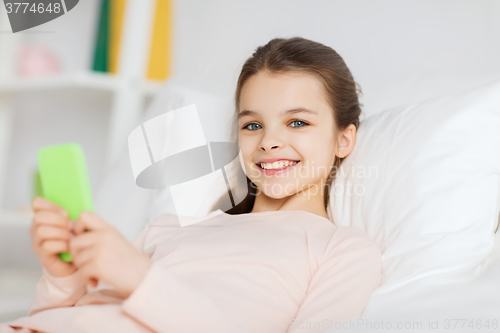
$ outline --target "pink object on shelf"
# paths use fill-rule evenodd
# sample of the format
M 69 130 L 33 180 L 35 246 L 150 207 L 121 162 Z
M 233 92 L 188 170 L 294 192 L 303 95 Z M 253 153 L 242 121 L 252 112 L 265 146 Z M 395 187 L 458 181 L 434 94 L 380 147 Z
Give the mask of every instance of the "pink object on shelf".
M 41 76 L 60 72 L 61 68 L 60 63 L 56 55 L 51 50 L 46 47 L 37 45 L 23 45 L 20 50 L 19 73 L 22 76 Z

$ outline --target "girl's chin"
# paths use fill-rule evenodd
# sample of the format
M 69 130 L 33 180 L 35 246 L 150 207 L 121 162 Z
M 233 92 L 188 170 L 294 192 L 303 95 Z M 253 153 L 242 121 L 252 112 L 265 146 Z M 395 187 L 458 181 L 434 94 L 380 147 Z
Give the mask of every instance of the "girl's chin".
M 280 200 L 288 197 L 294 194 L 294 192 L 290 193 L 289 193 L 281 195 L 277 195 L 274 193 L 264 193 L 269 199 Z
M 277 199 L 282 199 L 289 196 L 296 194 L 298 191 L 298 184 L 290 182 L 285 182 L 281 183 L 275 179 L 276 180 L 270 181 L 266 180 L 260 181 L 252 180 L 252 181 L 258 189 L 258 191 L 270 198 Z

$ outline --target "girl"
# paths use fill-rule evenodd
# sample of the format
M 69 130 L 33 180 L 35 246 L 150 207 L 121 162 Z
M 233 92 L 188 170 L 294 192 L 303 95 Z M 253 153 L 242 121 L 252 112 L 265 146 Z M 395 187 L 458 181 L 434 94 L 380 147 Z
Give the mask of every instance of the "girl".
M 341 162 L 353 149 L 361 112 L 355 83 L 349 70 L 340 56 L 328 46 L 295 36 L 289 39 L 274 39 L 257 50 L 244 64 L 237 83 L 235 122 L 240 150 L 240 160 L 247 176 L 249 196 L 229 212 L 214 210 L 194 228 L 180 227 L 174 215 L 164 214 L 142 232 L 131 245 L 119 232 L 94 213 L 85 212 L 72 224 L 63 209 L 41 198 L 33 200 L 34 217 L 31 232 L 34 250 L 43 265 L 43 273 L 28 315 L 4 326 L 8 331 L 81 332 L 312 332 L 336 329 L 343 322 L 360 316 L 372 292 L 381 282 L 381 253 L 375 242 L 359 228 L 333 225 L 326 214 L 330 185 Z M 70 250 L 74 262 L 68 263 L 59 260 L 57 253 Z M 91 293 L 86 289 L 89 283 L 99 289 Z

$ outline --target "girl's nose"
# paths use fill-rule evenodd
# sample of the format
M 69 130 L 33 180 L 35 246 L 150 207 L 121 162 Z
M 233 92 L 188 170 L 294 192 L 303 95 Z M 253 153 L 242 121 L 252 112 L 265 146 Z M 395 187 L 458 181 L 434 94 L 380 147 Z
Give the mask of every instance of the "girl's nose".
M 259 145 L 259 149 L 262 151 L 269 151 L 273 149 L 278 149 L 283 146 L 283 144 L 278 133 L 274 133 L 274 134 L 268 131 L 267 131 L 262 138 L 262 139 Z
M 276 149 L 280 146 L 277 145 L 269 147 L 269 149 L 265 146 L 261 145 L 260 148 L 263 151 L 268 151 L 272 149 Z

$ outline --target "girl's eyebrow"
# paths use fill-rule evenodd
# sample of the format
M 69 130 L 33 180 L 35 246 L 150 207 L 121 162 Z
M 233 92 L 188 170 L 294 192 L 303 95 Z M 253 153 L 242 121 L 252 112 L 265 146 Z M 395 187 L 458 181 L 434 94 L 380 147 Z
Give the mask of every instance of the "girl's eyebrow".
M 290 114 L 303 113 L 318 114 L 316 111 L 308 109 L 303 107 L 298 107 L 300 108 L 289 109 L 291 110 L 284 111 L 282 115 L 285 116 Z M 239 119 L 245 116 L 258 116 L 258 113 L 254 111 L 248 110 L 242 110 L 238 115 L 238 119 Z

